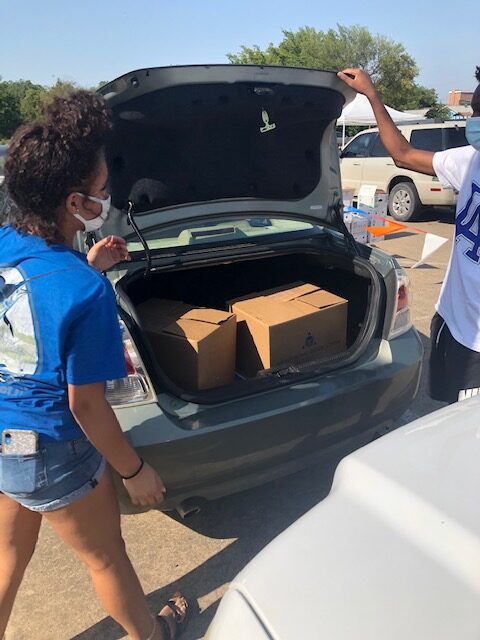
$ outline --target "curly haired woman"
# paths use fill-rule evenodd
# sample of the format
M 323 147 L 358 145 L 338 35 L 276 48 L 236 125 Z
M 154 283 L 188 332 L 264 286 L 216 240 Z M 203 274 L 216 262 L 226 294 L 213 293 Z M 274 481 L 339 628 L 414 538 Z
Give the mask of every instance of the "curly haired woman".
M 109 115 L 102 97 L 79 90 L 67 97 L 57 97 L 46 111 L 44 119 L 18 129 L 9 146 L 5 170 L 7 188 L 16 205 L 6 226 L 0 227 L 0 432 L 4 434 L 0 462 L 0 638 L 4 634 L 20 582 L 35 548 L 42 516 L 87 566 L 104 609 L 136 640 L 169 640 L 176 637 L 189 613 L 186 599 L 176 592 L 156 617 L 150 613 L 137 576 L 129 560 L 121 534 L 119 509 L 106 460 L 122 477 L 126 489 L 135 504 L 152 505 L 162 501 L 166 487 L 155 471 L 142 461 L 126 439 L 105 396 L 105 381 L 126 376 L 125 362 L 113 291 L 102 271 L 129 257 L 124 240 L 111 236 L 95 244 L 86 257 L 72 248 L 76 232 L 98 230 L 107 216 L 110 203 L 107 166 L 102 152 L 110 129 Z M 15 443 L 32 446 L 32 450 L 15 450 Z

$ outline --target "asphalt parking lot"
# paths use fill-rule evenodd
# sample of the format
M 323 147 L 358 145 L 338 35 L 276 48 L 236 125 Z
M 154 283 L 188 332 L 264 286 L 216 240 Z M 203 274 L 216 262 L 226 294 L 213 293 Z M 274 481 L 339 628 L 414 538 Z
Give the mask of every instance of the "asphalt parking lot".
M 195 640 L 202 637 L 230 580 L 260 549 L 328 493 L 337 458 L 325 460 L 324 464 L 262 487 L 211 503 L 196 517 L 183 521 L 157 511 L 123 518 L 123 531 L 129 551 L 153 610 L 158 609 L 169 594 L 179 588 L 198 604 L 199 613 L 194 615 L 182 639 Z M 125 637 L 121 629 L 105 615 L 97 601 L 86 572 L 70 551 L 58 540 L 47 526 L 43 525 L 37 549 L 18 596 L 5 640 L 117 640 Z M 401 265 L 406 268 L 411 280 L 411 304 L 414 322 L 422 338 L 428 358 L 429 323 L 445 272 L 451 248 L 451 241 L 441 247 L 426 264 L 414 270 L 409 269 L 420 257 L 424 240 L 423 233 L 399 233 L 378 245 L 396 257 Z M 426 213 L 422 221 L 410 226 L 451 239 L 453 232 L 453 212 L 432 210 Z M 425 387 L 426 365 L 417 398 L 398 424 L 400 425 L 439 408 L 442 404 L 429 400 Z M 292 593 L 292 616 L 300 611 L 298 603 Z

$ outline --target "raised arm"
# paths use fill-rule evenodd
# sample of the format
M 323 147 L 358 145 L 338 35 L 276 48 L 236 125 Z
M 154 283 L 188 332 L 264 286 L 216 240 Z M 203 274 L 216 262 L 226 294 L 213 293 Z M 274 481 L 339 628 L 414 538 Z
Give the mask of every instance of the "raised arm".
M 407 141 L 397 128 L 384 106 L 368 74 L 361 69 L 347 68 L 337 74 L 339 78 L 358 92 L 365 95 L 371 104 L 377 123 L 382 142 L 397 166 L 429 175 L 436 175 L 433 166 L 433 152 L 416 149 Z

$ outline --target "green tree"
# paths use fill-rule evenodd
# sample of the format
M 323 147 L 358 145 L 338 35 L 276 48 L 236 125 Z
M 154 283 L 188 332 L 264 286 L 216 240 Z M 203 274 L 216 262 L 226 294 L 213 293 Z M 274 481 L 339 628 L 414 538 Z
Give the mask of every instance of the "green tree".
M 7 81 L 6 83 L 8 84 L 10 93 L 12 94 L 19 103 L 25 94 L 28 89 L 34 86 L 31 81 L 21 79 L 17 81 Z
M 349 66 L 364 68 L 369 72 L 381 95 L 387 104 L 397 109 L 416 108 L 429 92 L 435 91 L 416 86 L 415 78 L 418 74 L 418 69 L 414 59 L 408 54 L 403 45 L 380 35 L 374 35 L 365 27 L 357 25 L 349 26 L 337 25 L 336 29 L 320 31 L 306 25 L 295 31 L 283 30 L 283 40 L 277 45 L 270 43 L 263 51 L 257 44 L 252 47 L 242 46 L 238 54 L 230 53 L 226 55 L 233 64 L 265 64 L 308 67 L 335 71 Z
M 20 112 L 20 102 L 16 94 L 12 89 L 10 82 L 0 81 L 0 140 L 8 139 L 22 122 L 22 118 Z
M 27 122 L 39 119 L 41 116 L 46 93 L 47 93 L 47 89 L 39 85 L 33 85 L 27 88 L 23 96 L 20 101 L 20 112 L 23 122 Z
M 435 89 L 429 89 L 423 86 L 416 86 L 413 91 L 410 100 L 405 108 L 410 109 L 421 109 L 434 106 L 434 105 L 438 104 L 438 95 Z
M 3 81 L 0 76 L 0 142 L 7 142 L 17 127 L 24 123 L 40 118 L 46 105 L 57 95 L 65 95 L 79 88 L 75 83 L 58 79 L 54 85 L 50 87 L 34 84 L 29 80 Z M 107 83 L 103 81 L 90 90 L 94 91 Z
M 425 114 L 425 118 L 432 118 L 444 120 L 447 120 L 451 118 L 451 112 L 448 106 L 440 104 L 434 104 Z
M 34 84 L 30 81 L 26 80 L 20 80 L 16 81 L 0 81 L 0 139 L 4 140 L 10 138 L 16 128 L 25 122 L 39 117 L 41 113 L 42 107 L 41 96 L 46 92 L 44 87 Z
M 76 83 L 73 83 L 68 81 L 64 81 L 58 78 L 55 84 L 47 90 L 42 98 L 43 106 L 45 106 L 52 101 L 54 97 L 60 96 L 65 96 L 74 91 L 79 89 Z
M 38 106 L 41 115 L 50 102 L 51 103 L 55 96 L 66 96 L 73 91 L 78 89 L 79 87 L 74 83 L 57 79 L 56 83 L 50 87 L 44 87 L 44 91 L 38 95 L 40 102 Z

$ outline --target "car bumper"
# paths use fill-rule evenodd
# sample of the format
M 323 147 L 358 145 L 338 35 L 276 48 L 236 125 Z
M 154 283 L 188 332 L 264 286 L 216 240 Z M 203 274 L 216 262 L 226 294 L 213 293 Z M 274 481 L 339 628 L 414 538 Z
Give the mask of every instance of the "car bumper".
M 437 182 L 422 187 L 418 189 L 420 199 L 423 204 L 428 206 L 449 207 L 455 207 L 457 200 L 457 193 L 452 189 L 443 187 Z
M 188 499 L 214 499 L 258 485 L 308 466 L 349 441 L 352 450 L 372 439 L 382 427 L 388 426 L 408 408 L 417 392 L 421 370 L 423 350 L 417 331 L 412 329 L 394 340 L 373 342 L 364 356 L 351 367 L 287 386 L 274 391 L 216 407 L 200 410 L 177 400 L 177 411 L 174 400 L 169 412 L 165 411 L 165 398 L 160 397 L 158 403 L 116 410 L 122 428 L 144 459 L 158 470 L 167 488 L 166 500 L 160 507 L 165 510 L 173 509 Z M 132 512 L 132 506 L 121 487 L 120 496 L 123 510 Z

